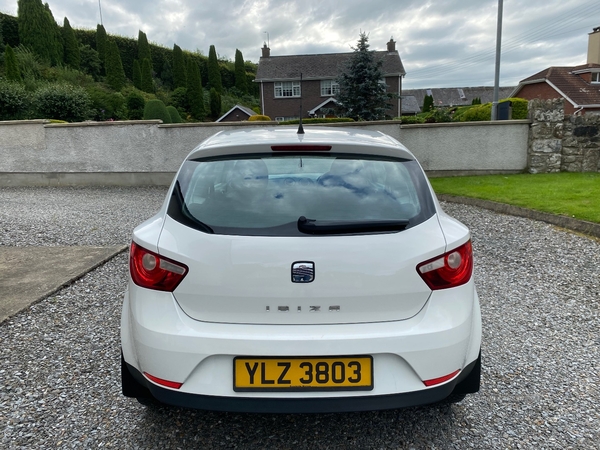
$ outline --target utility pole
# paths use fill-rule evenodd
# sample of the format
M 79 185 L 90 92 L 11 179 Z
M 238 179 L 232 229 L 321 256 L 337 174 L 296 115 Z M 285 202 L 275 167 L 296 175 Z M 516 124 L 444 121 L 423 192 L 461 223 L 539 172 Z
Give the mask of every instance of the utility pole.
M 100 19 L 100 24 L 103 25 L 102 15 L 101 4 L 101 0 L 98 0 L 99 5 Z
M 497 120 L 497 113 L 499 90 L 500 65 L 501 53 L 502 18 L 503 8 L 503 0 L 498 0 L 498 10 L 497 27 L 496 50 L 495 75 L 494 89 L 492 106 L 491 119 L 493 121 Z

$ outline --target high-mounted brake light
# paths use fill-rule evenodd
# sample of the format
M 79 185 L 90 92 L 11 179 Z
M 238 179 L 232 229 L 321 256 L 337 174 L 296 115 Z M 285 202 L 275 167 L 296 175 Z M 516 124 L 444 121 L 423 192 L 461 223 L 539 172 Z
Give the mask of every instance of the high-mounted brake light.
M 130 272 L 133 282 L 137 285 L 145 288 L 162 291 L 173 292 L 188 272 L 188 268 L 182 264 L 159 255 L 144 248 L 132 242 L 130 250 Z
M 272 145 L 271 148 L 274 151 L 296 151 L 300 152 L 307 151 L 330 151 L 332 147 L 331 145 L 321 145 L 299 144 L 292 144 L 288 145 Z
M 461 246 L 453 250 L 442 255 L 424 262 L 417 266 L 417 271 L 430 288 L 433 290 L 445 289 L 459 286 L 467 283 L 472 275 L 473 267 L 472 246 L 470 240 Z

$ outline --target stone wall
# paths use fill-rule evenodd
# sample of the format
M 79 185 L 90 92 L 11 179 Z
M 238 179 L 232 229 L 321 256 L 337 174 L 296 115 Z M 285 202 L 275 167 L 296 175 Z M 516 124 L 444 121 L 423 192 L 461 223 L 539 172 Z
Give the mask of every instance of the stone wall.
M 565 115 L 563 99 L 545 100 L 536 99 L 529 102 L 529 117 L 531 121 L 528 146 L 528 169 L 530 173 L 573 172 L 600 172 L 600 114 L 587 114 L 582 116 L 570 115 Z

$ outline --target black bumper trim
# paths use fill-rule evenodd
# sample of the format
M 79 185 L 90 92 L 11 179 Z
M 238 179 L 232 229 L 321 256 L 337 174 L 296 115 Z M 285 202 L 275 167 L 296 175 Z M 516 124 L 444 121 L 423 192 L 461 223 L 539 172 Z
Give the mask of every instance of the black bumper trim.
M 321 413 L 350 412 L 395 409 L 432 404 L 443 400 L 451 394 L 460 382 L 467 377 L 478 361 L 477 360 L 467 366 L 456 379 L 441 386 L 418 391 L 396 394 L 347 397 L 289 398 L 268 398 L 212 396 L 186 393 L 160 387 L 146 380 L 140 372 L 128 363 L 127 367 L 137 381 L 149 390 L 153 397 L 162 403 L 174 406 L 205 410 L 248 413 Z

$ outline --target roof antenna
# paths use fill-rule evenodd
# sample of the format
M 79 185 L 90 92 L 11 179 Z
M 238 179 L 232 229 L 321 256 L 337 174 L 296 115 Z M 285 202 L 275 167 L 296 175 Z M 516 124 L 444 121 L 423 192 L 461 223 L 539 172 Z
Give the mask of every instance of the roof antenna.
M 299 125 L 298 129 L 297 134 L 305 134 L 302 123 L 302 113 L 303 109 L 302 104 L 302 85 L 301 87 L 302 81 L 302 72 L 300 75 L 300 112 Z

